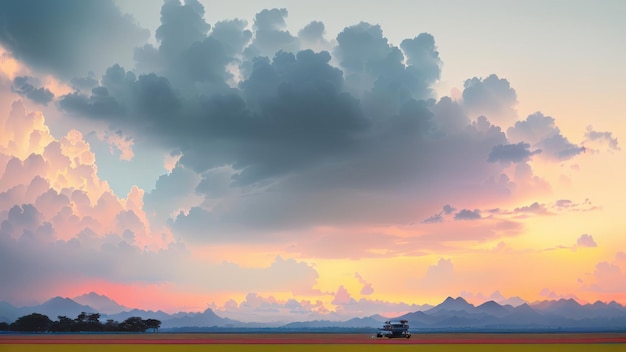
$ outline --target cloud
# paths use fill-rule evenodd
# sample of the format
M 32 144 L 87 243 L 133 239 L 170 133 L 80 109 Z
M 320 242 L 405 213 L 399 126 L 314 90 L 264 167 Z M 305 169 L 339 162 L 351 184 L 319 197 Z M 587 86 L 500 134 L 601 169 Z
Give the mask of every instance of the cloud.
M 303 48 L 307 48 L 316 51 L 321 51 L 325 50 L 328 51 L 331 49 L 331 45 L 329 41 L 324 38 L 325 32 L 325 26 L 322 22 L 318 21 L 312 21 L 304 27 L 298 32 L 298 37 L 300 41 Z
M 529 143 L 531 147 L 543 150 L 541 156 L 558 161 L 567 160 L 585 151 L 585 147 L 580 147 L 572 143 L 565 137 L 561 134 L 560 129 L 556 126 L 554 118 L 548 116 L 544 116 L 541 112 L 537 112 L 528 116 L 525 120 L 516 122 L 515 125 L 507 130 L 507 137 L 515 142 L 523 143 L 521 142 Z
M 336 37 L 338 45 L 333 52 L 334 56 L 339 60 L 340 66 L 345 71 L 346 83 L 349 91 L 358 96 L 371 90 L 377 99 L 383 99 L 378 103 L 400 105 L 413 98 L 418 99 L 430 98 L 432 93 L 430 86 L 439 78 L 441 63 L 432 36 L 424 33 L 413 39 L 407 39 L 402 42 L 401 46 L 408 58 L 408 66 L 403 65 L 404 55 L 400 48 L 391 45 L 384 36 L 380 26 L 363 22 L 347 27 Z
M 48 89 L 44 87 L 35 88 L 31 82 L 28 82 L 33 78 L 25 76 L 14 77 L 13 84 L 13 91 L 20 95 L 25 97 L 39 104 L 46 105 L 53 100 L 54 94 Z
M 586 234 L 582 234 L 577 240 L 577 246 L 580 247 L 597 247 L 597 245 L 593 238 L 593 236 Z
M 517 102 L 517 96 L 516 92 L 510 85 L 507 79 L 501 78 L 494 74 L 484 78 L 474 77 L 465 81 L 462 95 L 463 99 L 463 105 L 473 116 L 486 115 L 491 121 L 501 122 L 505 125 L 514 121 L 518 118 L 515 109 Z
M 61 62 L 67 53 L 44 56 L 13 45 L 6 48 L 36 70 L 49 72 L 71 82 L 74 92 L 56 95 L 59 108 L 77 121 L 107 127 L 94 134 L 76 129 L 54 138 L 40 113 L 27 111 L 23 103 L 15 103 L 10 114 L 0 114 L 0 222 L 6 247 L 29 258 L 65 258 L 44 272 L 60 284 L 87 277 L 124 283 L 170 284 L 204 293 L 257 292 L 246 297 L 241 314 L 261 309 L 307 314 L 328 309 L 315 302 L 273 300 L 268 294 L 314 294 L 318 275 L 314 265 L 296 258 L 383 258 L 394 255 L 417 256 L 456 251 L 467 243 L 480 244 L 522 232 L 523 223 L 507 219 L 554 209 L 551 205 L 535 203 L 505 213 L 480 210 L 550 186 L 535 175 L 528 162 L 536 154 L 563 161 L 582 150 L 564 137 L 551 117 L 530 117 L 504 132 L 501 127 L 515 116 L 516 93 L 507 80 L 494 75 L 467 80 L 462 99 L 436 98 L 433 88 L 441 75 L 442 62 L 433 36 L 427 33 L 413 35 L 396 46 L 388 40 L 379 25 L 361 22 L 347 27 L 334 39 L 326 40 L 324 23 L 311 22 L 295 35 L 286 30 L 286 9 L 263 9 L 250 23 L 237 19 L 208 24 L 200 1 L 165 1 L 155 43 L 142 46 L 141 31 L 109 3 L 78 5 L 67 26 L 71 31 L 80 20 L 121 25 L 111 29 L 111 40 L 118 40 L 124 55 L 116 55 L 117 46 L 98 41 L 101 30 L 87 26 L 84 32 L 65 35 L 67 48 L 104 51 L 103 57 L 92 61 L 88 52 Z M 96 161 L 95 136 L 108 144 L 112 152 L 135 163 L 142 161 L 141 146 L 157 146 L 168 152 L 167 173 L 159 177 L 153 189 L 132 188 L 128 194 L 118 197 L 102 178 L 103 160 Z M 234 261 L 215 263 L 204 253 L 244 242 L 235 257 L 270 247 L 282 254 L 267 265 L 253 268 Z M 369 303 L 397 312 L 412 307 L 391 302 L 353 299 L 343 285 L 333 297 L 344 306 L 340 309 L 366 312 Z M 24 96 L 41 86 L 32 73 L 22 73 L 0 82 Z M 454 276 L 452 260 L 443 258 L 427 272 L 425 282 Z M 373 294 L 373 285 L 357 274 L 362 295 Z M 612 143 L 613 135 L 588 134 L 588 141 Z M 118 257 L 135 265 L 128 273 L 110 259 Z M 424 198 L 431 204 L 464 204 L 475 211 L 446 205 L 439 210 L 424 204 Z M 561 203 L 564 210 L 589 210 L 592 206 Z M 32 287 L 17 277 L 10 277 L 17 290 Z M 91 38 L 89 43 L 68 43 L 79 35 Z M 32 239 L 46 244 L 38 247 L 21 245 Z M 2 33 L 19 32 L 11 23 Z M 70 2 L 44 5 L 60 9 Z M 55 12 L 47 22 L 67 16 Z M 65 270 L 72 262 L 86 265 Z M 85 65 L 66 66 L 76 59 Z M 125 29 L 129 38 L 118 38 Z
M 178 213 L 182 212 L 187 213 L 192 206 L 198 205 L 201 201 L 201 197 L 194 194 L 194 191 L 201 181 L 200 176 L 185 167 L 180 166 L 174 168 L 169 174 L 161 175 L 156 182 L 155 187 L 152 191 L 146 194 L 144 198 L 146 212 L 152 215 L 155 223 L 166 223 L 168 219 L 175 217 Z
M 455 208 L 448 204 L 447 204 L 443 206 L 443 211 L 447 216 L 457 210 Z
M 457 209 L 447 204 L 443 206 L 442 211 L 424 220 L 423 223 L 440 223 L 444 221 L 444 215 L 449 215 L 453 213 Z
M 122 14 L 111 0 L 88 2 L 77 0 L 64 0 L 52 2 L 36 0 L 13 2 L 1 2 L 0 12 L 4 14 L 0 19 L 0 43 L 20 60 L 38 70 L 55 74 L 68 79 L 86 74 L 90 71 L 100 72 L 113 62 L 132 63 L 132 49 L 140 43 L 148 39 L 148 31 L 139 27 L 131 16 Z
M 212 307 L 214 311 L 221 316 L 227 317 L 235 320 L 246 321 L 278 323 L 289 321 L 295 321 L 327 319 L 329 311 L 320 300 L 314 301 L 305 300 L 287 299 L 281 300 L 271 296 L 264 296 L 252 291 L 239 303 L 231 299 L 227 303 L 222 306 L 216 306 Z
M 589 149 L 588 145 L 608 145 L 609 150 L 616 151 L 620 151 L 621 149 L 618 144 L 618 140 L 615 136 L 614 138 L 612 133 L 607 131 L 603 132 L 594 131 L 592 126 L 588 126 L 585 135 L 586 139 L 584 143 L 585 147 Z
M 626 273 L 624 270 L 623 252 L 618 252 L 613 262 L 604 261 L 597 263 L 592 274 L 590 279 L 583 281 L 583 289 L 601 293 L 618 293 L 626 291 Z
M 119 159 L 129 161 L 133 159 L 134 155 L 133 149 L 134 141 L 132 137 L 128 136 L 124 136 L 122 131 L 118 130 L 113 132 L 106 130 L 103 134 L 98 134 L 98 138 L 103 141 L 110 145 L 109 149 L 111 154 L 114 154 L 116 151 L 119 152 Z
M 287 31 L 285 30 L 286 26 L 285 18 L 287 17 L 288 13 L 287 9 L 283 8 L 279 9 L 275 8 L 273 9 L 265 9 L 256 14 L 253 26 L 254 30 L 254 38 L 250 46 L 247 50 L 249 52 L 248 56 L 263 56 L 272 57 L 280 51 L 295 53 L 299 50 L 299 41 Z
M 437 213 L 439 214 L 435 214 L 428 218 L 422 221 L 425 223 L 440 223 L 444 221 L 443 216 L 442 218 L 442 213 Z
M 371 283 L 366 282 L 359 273 L 355 273 L 355 277 L 359 280 L 359 283 L 363 285 L 363 286 L 360 292 L 361 295 L 371 295 L 374 291 L 374 290 Z
M 89 91 L 81 90 L 60 98 L 60 105 L 66 112 L 107 122 L 111 131 L 121 130 L 127 135 L 157 142 L 179 155 L 178 163 L 206 179 L 198 190 L 206 202 L 178 215 L 174 220 L 175 231 L 186 231 L 191 238 L 205 228 L 216 229 L 207 239 L 227 238 L 233 231 L 304 228 L 323 223 L 331 226 L 352 223 L 364 217 L 374 222 L 413 222 L 416 214 L 407 207 L 415 196 L 430 193 L 444 203 L 450 196 L 469 197 L 475 192 L 489 200 L 508 196 L 514 185 L 501 174 L 505 166 L 486 161 L 494 146 L 509 144 L 503 131 L 483 117 L 471 122 L 460 104 L 449 99 L 422 101 L 432 96 L 431 86 L 439 77 L 441 64 L 433 36 L 423 33 L 395 47 L 383 36 L 380 26 L 363 23 L 348 27 L 338 35 L 336 48 L 330 52 L 299 51 L 295 53 L 281 52 L 271 58 L 252 58 L 244 53 L 247 41 L 253 47 L 260 30 L 283 31 L 286 12 L 276 8 L 259 13 L 251 31 L 246 32 L 244 21 L 219 22 L 212 28 L 202 19 L 203 9 L 192 2 L 183 4 L 165 3 L 158 48 L 143 47 L 143 59 L 151 58 L 155 72 L 144 71 L 150 66 L 141 58 L 138 73 L 113 64 L 101 78 L 101 85 Z M 324 25 L 313 23 L 301 35 L 318 36 Z M 467 176 L 461 183 L 452 176 L 459 173 Z M 194 34 L 177 40 L 186 30 Z M 218 194 L 229 198 L 220 201 Z M 435 189 L 446 189 L 435 195 Z M 334 59 L 341 67 L 332 66 Z M 173 60 L 175 52 L 181 60 Z
M 541 204 L 537 202 L 535 202 L 530 205 L 516 208 L 512 211 L 515 213 L 528 214 L 532 214 L 545 215 L 550 214 L 550 213 L 544 204 Z
M 338 289 L 334 296 L 334 297 L 331 303 L 335 305 L 346 305 L 351 304 L 355 302 L 354 300 L 349 293 L 344 287 L 342 284 Z
M 524 162 L 528 160 L 532 155 L 537 154 L 541 152 L 541 150 L 530 151 L 530 145 L 526 143 L 521 142 L 517 144 L 495 145 L 489 155 L 488 160 L 490 162 L 500 162 L 506 164 Z
M 480 219 L 481 217 L 480 210 L 477 209 L 473 210 L 464 209 L 455 214 L 454 219 L 457 220 L 473 220 Z

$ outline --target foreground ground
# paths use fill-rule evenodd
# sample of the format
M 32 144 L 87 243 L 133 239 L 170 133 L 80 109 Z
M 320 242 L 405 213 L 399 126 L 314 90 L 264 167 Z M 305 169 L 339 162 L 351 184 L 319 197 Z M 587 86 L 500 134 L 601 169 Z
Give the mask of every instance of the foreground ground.
M 291 351 L 296 349 L 300 352 L 315 351 L 384 351 L 384 346 L 393 345 L 393 351 L 527 351 L 530 347 L 534 351 L 626 351 L 626 333 L 530 334 L 475 334 L 465 333 L 443 334 L 414 334 L 411 339 L 397 339 L 375 338 L 365 334 L 289 334 L 52 334 L 30 335 L 0 335 L 0 352 L 59 351 L 111 351 L 160 351 L 164 352 L 177 351 Z

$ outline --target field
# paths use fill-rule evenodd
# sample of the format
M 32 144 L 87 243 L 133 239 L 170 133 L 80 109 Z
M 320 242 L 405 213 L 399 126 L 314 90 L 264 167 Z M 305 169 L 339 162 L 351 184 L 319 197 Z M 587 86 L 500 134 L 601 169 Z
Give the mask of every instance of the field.
M 75 352 L 88 350 L 96 352 L 105 351 L 162 352 L 185 351 L 191 352 L 200 351 L 297 351 L 301 352 L 318 351 L 421 351 L 437 352 L 450 351 L 557 351 L 626 351 L 626 333 L 539 334 L 459 334 L 414 334 L 411 339 L 372 339 L 369 335 L 357 334 L 52 334 L 30 335 L 0 335 L 0 352 L 48 352 L 60 351 Z

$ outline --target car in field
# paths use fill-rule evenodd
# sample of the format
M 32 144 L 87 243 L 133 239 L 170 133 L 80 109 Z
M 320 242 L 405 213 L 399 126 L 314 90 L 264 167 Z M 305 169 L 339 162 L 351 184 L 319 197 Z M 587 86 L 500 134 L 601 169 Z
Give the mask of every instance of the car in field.
M 407 320 L 401 320 L 399 321 L 388 321 L 384 323 L 383 327 L 379 328 L 375 336 L 377 337 L 398 338 L 410 338 L 411 334 L 409 330 L 409 325 Z

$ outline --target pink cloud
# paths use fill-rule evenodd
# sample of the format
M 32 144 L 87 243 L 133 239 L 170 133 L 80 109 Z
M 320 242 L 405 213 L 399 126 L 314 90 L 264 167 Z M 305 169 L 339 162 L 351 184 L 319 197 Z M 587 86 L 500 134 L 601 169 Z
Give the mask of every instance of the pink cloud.
M 371 295 L 374 291 L 372 284 L 365 281 L 359 273 L 355 273 L 355 276 L 363 286 L 360 292 L 361 295 Z
M 586 234 L 582 234 L 577 240 L 577 246 L 582 247 L 597 247 L 597 245 L 593 238 L 593 236 Z
M 351 303 L 354 302 L 354 301 L 351 296 L 347 290 L 342 284 L 338 289 L 331 303 L 335 305 L 346 305 Z
M 129 161 L 133 159 L 134 155 L 133 147 L 134 143 L 134 138 L 125 135 L 120 131 L 113 132 L 106 130 L 105 131 L 97 134 L 98 139 L 105 142 L 109 144 L 111 154 L 114 154 L 117 150 L 120 154 L 118 159 Z

